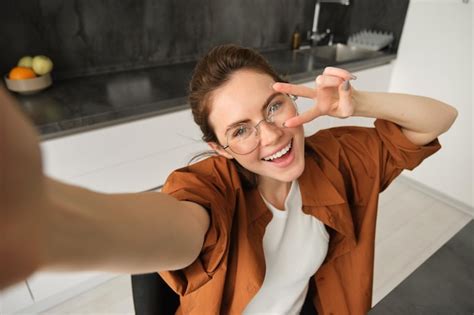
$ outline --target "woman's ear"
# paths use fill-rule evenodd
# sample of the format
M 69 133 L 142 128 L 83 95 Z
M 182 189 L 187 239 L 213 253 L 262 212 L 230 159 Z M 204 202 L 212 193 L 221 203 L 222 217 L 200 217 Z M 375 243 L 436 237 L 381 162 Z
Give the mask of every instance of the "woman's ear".
M 207 142 L 207 143 L 211 149 L 215 151 L 220 155 L 228 159 L 232 159 L 235 158 L 218 144 L 214 142 Z

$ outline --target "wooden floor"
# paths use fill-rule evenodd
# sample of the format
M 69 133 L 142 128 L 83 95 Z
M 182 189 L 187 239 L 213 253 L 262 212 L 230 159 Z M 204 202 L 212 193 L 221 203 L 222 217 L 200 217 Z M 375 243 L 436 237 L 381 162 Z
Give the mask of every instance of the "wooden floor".
M 437 199 L 433 198 L 417 189 L 411 182 L 399 177 L 380 196 L 378 221 L 377 227 L 373 299 L 373 306 L 384 297 L 472 219 L 471 216 Z M 130 276 L 124 275 L 118 277 L 42 313 L 43 314 L 134 314 L 131 290 Z

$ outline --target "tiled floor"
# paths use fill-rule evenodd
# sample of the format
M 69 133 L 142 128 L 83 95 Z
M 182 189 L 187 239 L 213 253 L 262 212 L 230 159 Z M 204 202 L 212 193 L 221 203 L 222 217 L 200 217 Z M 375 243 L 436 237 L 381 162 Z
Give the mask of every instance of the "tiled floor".
M 376 244 L 373 306 L 400 283 L 473 218 L 472 217 L 446 204 L 423 193 L 399 177 L 380 197 Z M 107 282 L 91 290 L 64 303 L 46 311 L 41 314 L 134 314 L 131 291 L 130 276 L 124 275 Z
M 457 314 L 474 315 L 474 301 L 473 297 L 474 287 L 474 220 L 472 220 L 445 244 L 385 297 L 372 308 L 369 315 L 395 315 L 404 314 L 427 315 L 440 314 L 453 315 Z

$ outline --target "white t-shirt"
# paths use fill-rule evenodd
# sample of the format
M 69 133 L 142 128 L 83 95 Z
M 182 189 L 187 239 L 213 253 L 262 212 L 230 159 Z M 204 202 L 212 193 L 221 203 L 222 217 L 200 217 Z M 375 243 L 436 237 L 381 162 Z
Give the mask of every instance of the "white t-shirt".
M 303 305 L 308 289 L 309 280 L 316 272 L 326 257 L 328 247 L 329 237 L 324 224 L 313 216 L 303 213 L 301 193 L 297 181 L 293 181 L 288 195 L 285 201 L 285 209 L 280 211 L 262 197 L 267 206 L 273 214 L 273 218 L 266 228 L 263 240 L 263 245 L 266 267 L 266 271 L 263 283 L 260 289 L 244 310 L 244 314 L 299 314 Z

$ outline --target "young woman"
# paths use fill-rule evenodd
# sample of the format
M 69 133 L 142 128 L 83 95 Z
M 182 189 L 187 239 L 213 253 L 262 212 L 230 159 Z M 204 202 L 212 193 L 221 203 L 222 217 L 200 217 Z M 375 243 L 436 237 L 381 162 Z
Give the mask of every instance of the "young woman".
M 217 154 L 173 172 L 167 180 L 162 193 L 104 194 L 65 184 L 43 175 L 36 133 L 4 89 L 0 90 L 0 171 L 0 229 L 2 233 L 0 240 L 0 288 L 25 278 L 36 270 L 101 270 L 129 273 L 157 272 L 180 297 L 179 314 L 297 314 L 309 303 L 320 314 L 365 314 L 371 307 L 375 230 L 378 196 L 403 169 L 413 169 L 441 147 L 436 137 L 449 129 L 458 114 L 453 107 L 429 98 L 409 95 L 355 91 L 348 82 L 356 78 L 343 69 L 327 68 L 317 77 L 315 89 L 285 83 L 258 53 L 238 46 L 226 45 L 213 48 L 197 65 L 191 82 L 189 100 L 195 120 L 203 132 L 203 138 Z M 351 116 L 376 117 L 375 128 L 343 127 L 327 129 L 305 139 L 302 124 L 323 115 L 344 118 Z M 299 115 L 294 101 L 295 97 L 311 98 L 315 101 L 313 109 Z

